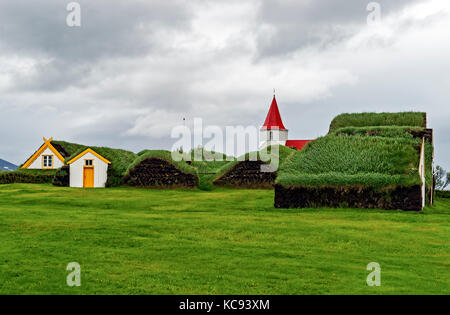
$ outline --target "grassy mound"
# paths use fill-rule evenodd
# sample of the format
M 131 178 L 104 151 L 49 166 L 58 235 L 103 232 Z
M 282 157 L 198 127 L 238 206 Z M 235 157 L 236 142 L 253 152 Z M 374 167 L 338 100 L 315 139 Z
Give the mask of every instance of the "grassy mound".
M 274 147 L 268 147 L 266 152 L 265 150 L 248 153 L 226 164 L 218 170 L 217 174 L 213 181 L 214 185 L 229 187 L 254 188 L 271 188 L 275 181 L 277 170 L 273 172 L 262 172 L 260 168 L 264 165 L 268 165 L 272 162 L 269 158 L 275 158 L 278 162 L 278 168 L 292 155 L 298 151 L 284 146 L 277 146 L 278 152 L 273 152 Z M 273 157 L 269 156 L 273 153 Z
M 364 113 L 342 114 L 334 118 L 330 125 L 330 133 L 340 128 L 349 127 L 385 126 L 396 126 L 419 127 L 426 128 L 426 113 L 420 112 L 402 112 L 398 113 Z
M 168 161 L 173 164 L 183 172 L 191 174 L 196 175 L 196 169 L 189 165 L 184 161 L 176 161 L 172 159 L 171 152 L 166 150 L 144 150 L 138 153 L 138 157 L 127 167 L 126 173 L 144 160 L 150 158 L 157 158 Z
M 208 191 L 214 189 L 213 181 L 216 176 L 221 169 L 235 160 L 235 157 L 230 157 L 224 154 L 210 151 L 201 148 L 190 151 L 191 157 L 191 164 L 197 171 L 199 179 L 199 189 Z
M 232 169 L 235 166 L 239 163 L 244 161 L 248 161 L 254 157 L 259 161 L 264 160 L 266 164 L 271 162 L 268 156 L 271 152 L 272 148 L 268 146 L 267 151 L 264 150 L 247 153 L 222 166 L 217 172 L 216 179 L 222 176 Z M 279 166 L 285 162 L 290 156 L 294 154 L 299 151 L 285 146 L 279 145 L 278 148 L 278 154 L 274 154 L 274 158 L 279 160 Z
M 184 161 L 176 161 L 172 159 L 171 152 L 162 150 L 147 150 L 139 153 L 140 154 L 128 168 L 124 179 L 124 183 L 131 186 L 154 188 L 197 187 L 198 183 L 198 178 L 196 169 L 188 164 Z

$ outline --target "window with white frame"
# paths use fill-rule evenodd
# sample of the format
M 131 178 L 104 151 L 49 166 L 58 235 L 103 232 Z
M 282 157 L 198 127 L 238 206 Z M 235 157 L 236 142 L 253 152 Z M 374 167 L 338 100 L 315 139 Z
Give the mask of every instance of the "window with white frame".
M 93 160 L 91 159 L 87 160 L 89 159 L 85 160 L 85 166 L 93 166 Z
M 51 155 L 45 155 L 41 158 L 43 158 L 43 168 L 52 168 L 53 166 L 53 156 Z

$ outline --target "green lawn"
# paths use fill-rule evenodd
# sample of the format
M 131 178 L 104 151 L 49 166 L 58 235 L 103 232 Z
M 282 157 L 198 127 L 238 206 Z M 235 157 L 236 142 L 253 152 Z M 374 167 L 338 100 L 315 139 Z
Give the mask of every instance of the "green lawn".
M 345 209 L 300 209 L 280 210 L 273 207 L 273 191 L 253 190 L 174 191 L 166 190 L 151 191 L 128 188 L 90 190 L 58 188 L 47 185 L 14 184 L 0 186 L 0 294 L 44 293 L 63 294 L 223 294 L 387 294 L 450 293 L 450 199 L 439 199 L 434 206 L 421 213 L 394 211 Z M 67 264 L 74 261 L 82 264 L 81 287 L 66 286 Z M 381 287 L 368 287 L 366 283 L 366 265 L 372 261 L 381 264 Z

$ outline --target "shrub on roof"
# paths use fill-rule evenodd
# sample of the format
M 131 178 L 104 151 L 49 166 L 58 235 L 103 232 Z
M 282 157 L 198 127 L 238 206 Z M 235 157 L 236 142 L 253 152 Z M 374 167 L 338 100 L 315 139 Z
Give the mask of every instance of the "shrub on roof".
M 398 113 L 364 113 L 342 114 L 334 118 L 330 125 L 330 133 L 340 128 L 349 127 L 383 126 L 398 126 L 419 127 L 426 128 L 426 113 L 420 112 L 402 112 Z

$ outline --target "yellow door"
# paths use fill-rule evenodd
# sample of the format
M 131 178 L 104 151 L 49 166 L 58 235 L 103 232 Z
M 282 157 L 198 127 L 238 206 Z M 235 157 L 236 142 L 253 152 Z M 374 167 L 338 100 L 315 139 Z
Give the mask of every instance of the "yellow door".
M 83 183 L 83 187 L 88 188 L 93 188 L 94 186 L 94 168 L 92 167 L 85 167 L 84 170 Z

